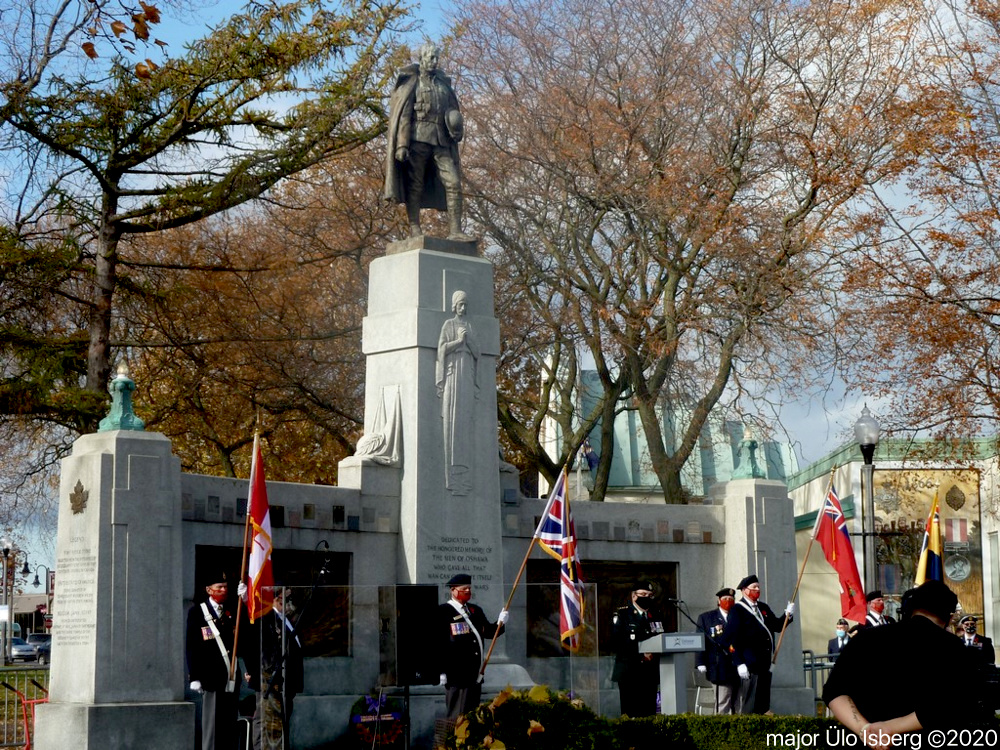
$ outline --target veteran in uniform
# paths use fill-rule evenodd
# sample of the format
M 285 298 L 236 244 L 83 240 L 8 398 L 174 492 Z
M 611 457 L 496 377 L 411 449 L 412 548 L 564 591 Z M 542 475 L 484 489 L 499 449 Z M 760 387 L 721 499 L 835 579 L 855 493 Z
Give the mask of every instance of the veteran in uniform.
M 447 719 L 455 719 L 479 705 L 482 691 L 481 669 L 488 642 L 494 635 L 503 633 L 508 616 L 507 609 L 501 610 L 495 623 L 490 622 L 481 608 L 471 603 L 472 590 L 470 574 L 458 574 L 447 582 L 452 597 L 438 607 L 439 633 L 438 659 L 440 666 L 441 685 L 446 687 Z
M 722 645 L 730 651 L 738 676 L 741 680 L 734 713 L 765 713 L 770 709 L 771 663 L 775 645 L 774 634 L 781 630 L 786 621 L 791 622 L 795 604 L 788 602 L 783 617 L 778 617 L 765 602 L 760 601 L 761 591 L 757 575 L 751 574 L 740 581 L 738 585 L 743 597 L 731 609 L 721 640 Z
M 895 623 L 895 618 L 884 614 L 885 606 L 882 590 L 873 590 L 866 595 L 866 601 L 868 604 L 868 611 L 864 623 L 860 624 L 862 629 L 882 626 Z
M 304 666 L 301 640 L 297 629 L 288 615 L 290 610 L 286 606 L 287 588 L 279 584 L 273 591 L 272 609 L 261 617 L 249 632 L 250 646 L 245 657 L 250 687 L 259 693 L 257 705 L 253 719 L 253 750 L 282 750 L 289 746 L 289 730 L 295 696 L 303 691 L 304 683 Z
M 849 629 L 849 624 L 846 619 L 841 618 L 837 621 L 835 630 L 836 636 L 828 641 L 828 645 L 827 654 L 831 657 L 830 661 L 835 661 L 837 657 L 846 646 L 850 640 Z
M 658 660 L 654 654 L 639 653 L 639 643 L 664 631 L 662 620 L 652 609 L 654 598 L 652 583 L 641 582 L 636 584 L 630 595 L 630 603 L 616 611 L 612 619 L 612 632 L 615 660 L 612 678 L 618 685 L 622 715 L 632 717 L 651 716 L 656 714 L 656 699 L 659 682 Z
M 735 602 L 735 590 L 731 588 L 722 588 L 716 594 L 718 601 L 718 608 L 700 614 L 697 621 L 697 631 L 705 634 L 706 647 L 704 651 L 698 652 L 695 657 L 697 670 L 707 677 L 715 686 L 715 713 L 720 714 L 734 714 L 735 698 L 740 685 L 740 681 L 727 648 L 722 646 L 721 640 L 730 611 Z
M 210 583 L 205 586 L 206 600 L 191 607 L 188 612 L 186 634 L 186 657 L 191 691 L 202 694 L 201 750 L 230 750 L 236 746 L 239 690 L 241 676 L 237 667 L 233 681 L 229 679 L 230 667 L 235 656 L 233 652 L 235 619 L 235 610 L 227 603 L 228 589 L 225 573 L 220 570 L 208 577 Z
M 959 621 L 959 635 L 964 646 L 975 650 L 972 652 L 977 654 L 983 664 L 990 665 L 995 664 L 995 651 L 992 639 L 977 634 L 977 617 L 970 615 L 965 615 Z

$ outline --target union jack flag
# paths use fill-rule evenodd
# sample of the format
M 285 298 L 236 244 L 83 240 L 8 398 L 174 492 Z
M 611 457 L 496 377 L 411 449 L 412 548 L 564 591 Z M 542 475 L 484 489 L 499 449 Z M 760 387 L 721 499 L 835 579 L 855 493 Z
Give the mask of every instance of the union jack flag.
M 541 548 L 560 562 L 560 639 L 564 648 L 576 653 L 580 645 L 580 637 L 585 628 L 583 620 L 584 612 L 584 585 L 567 490 L 569 484 L 565 468 L 549 495 L 549 499 L 535 535 Z

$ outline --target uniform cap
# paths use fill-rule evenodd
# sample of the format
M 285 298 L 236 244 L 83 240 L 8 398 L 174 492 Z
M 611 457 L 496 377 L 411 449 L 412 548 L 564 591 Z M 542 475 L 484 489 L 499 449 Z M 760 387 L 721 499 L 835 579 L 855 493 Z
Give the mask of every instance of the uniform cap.
M 228 583 L 226 572 L 224 568 L 210 568 L 206 573 L 203 579 L 205 586 L 217 585 L 218 584 Z
M 722 588 L 715 594 L 717 598 L 730 597 L 735 597 L 735 590 L 731 588 Z
M 976 623 L 978 619 L 974 616 L 970 615 L 965 615 L 959 620 L 959 624 L 963 624 L 966 622 L 971 622 Z
M 654 591 L 654 584 L 650 581 L 640 581 L 635 583 L 632 590 L 634 591 L 643 590 Z
M 746 588 L 755 583 L 759 583 L 758 577 L 754 574 L 750 574 L 741 580 L 738 585 L 737 588 L 741 590 Z
M 472 580 L 470 574 L 456 574 L 445 584 L 450 587 L 454 587 L 466 585 L 471 585 Z

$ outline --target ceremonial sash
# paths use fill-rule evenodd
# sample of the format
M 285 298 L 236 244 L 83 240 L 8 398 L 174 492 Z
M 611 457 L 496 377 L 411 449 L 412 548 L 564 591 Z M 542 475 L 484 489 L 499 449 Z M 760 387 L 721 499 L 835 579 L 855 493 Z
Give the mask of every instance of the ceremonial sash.
M 473 624 L 465 610 L 465 606 L 453 599 L 448 602 L 463 618 L 469 626 L 472 633 L 475 637 L 478 643 L 480 651 L 480 669 L 481 671 L 484 648 L 482 638 L 478 631 Z M 483 681 L 483 675 L 479 674 L 479 681 Z
M 214 637 L 224 661 L 227 675 L 231 674 L 232 667 L 230 657 L 224 644 L 213 615 L 210 612 L 207 602 L 202 602 L 201 606 L 205 620 Z M 227 680 L 226 692 L 235 692 L 235 680 Z
M 773 635 L 763 619 L 763 616 L 758 607 L 752 607 L 746 604 L 746 600 L 741 599 L 738 604 L 743 606 L 764 629 L 768 635 L 771 642 L 771 647 L 773 651 Z

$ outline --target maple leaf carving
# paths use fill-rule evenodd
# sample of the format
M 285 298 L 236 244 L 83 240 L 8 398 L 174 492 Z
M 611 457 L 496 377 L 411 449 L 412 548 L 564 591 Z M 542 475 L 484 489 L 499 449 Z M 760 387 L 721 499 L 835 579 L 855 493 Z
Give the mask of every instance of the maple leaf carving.
M 70 495 L 70 501 L 72 510 L 74 514 L 82 513 L 85 509 L 89 495 L 89 491 L 85 490 L 80 480 L 78 480 L 73 491 Z

